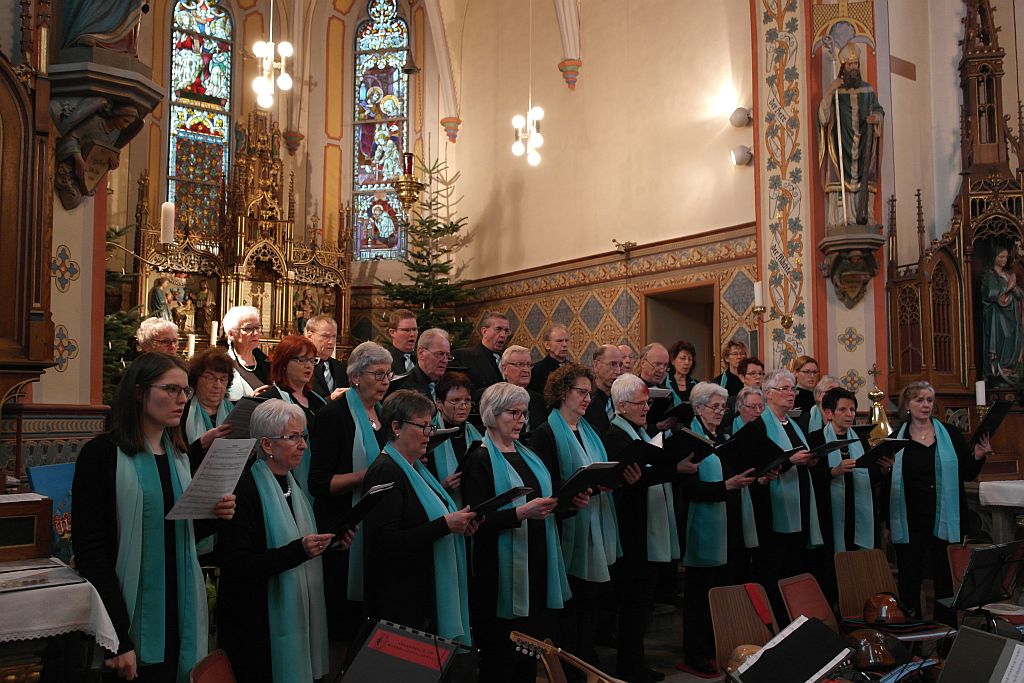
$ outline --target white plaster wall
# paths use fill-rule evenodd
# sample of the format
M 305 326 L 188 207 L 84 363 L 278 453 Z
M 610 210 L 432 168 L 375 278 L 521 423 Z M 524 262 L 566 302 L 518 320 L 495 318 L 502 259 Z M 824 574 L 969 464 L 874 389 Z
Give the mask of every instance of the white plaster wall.
M 593 0 L 582 7 L 583 66 L 576 92 L 569 91 L 557 69 L 562 49 L 553 6 L 548 2 L 533 2 L 533 102 L 545 108 L 543 162 L 535 169 L 510 153 L 513 114 L 526 112 L 529 84 L 529 6 L 527 2 L 474 3 L 468 11 L 461 45 L 462 61 L 453 68 L 461 77 L 463 127 L 458 142 L 464 209 L 475 237 L 463 256 L 469 278 L 490 275 L 610 250 L 612 238 L 645 243 L 752 221 L 754 217 L 754 169 L 732 167 L 728 150 L 739 144 L 753 145 L 752 129 L 733 129 L 726 119 L 735 107 L 752 105 L 749 2 L 744 0 L 698 3 L 661 0 L 628 3 Z M 449 32 L 459 30 L 457 18 L 445 17 Z

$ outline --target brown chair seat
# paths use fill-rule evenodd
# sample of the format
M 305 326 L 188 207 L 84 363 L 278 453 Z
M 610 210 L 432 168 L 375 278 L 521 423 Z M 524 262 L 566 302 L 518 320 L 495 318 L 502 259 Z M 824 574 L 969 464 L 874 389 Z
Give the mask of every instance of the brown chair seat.
M 236 679 L 225 651 L 221 649 L 216 649 L 210 653 L 196 664 L 190 673 L 189 683 L 236 683 Z

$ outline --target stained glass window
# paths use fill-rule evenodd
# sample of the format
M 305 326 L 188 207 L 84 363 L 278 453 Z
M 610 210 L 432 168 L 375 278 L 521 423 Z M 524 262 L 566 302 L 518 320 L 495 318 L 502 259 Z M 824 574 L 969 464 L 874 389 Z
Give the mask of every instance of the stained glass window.
M 402 174 L 401 154 L 406 150 L 408 135 L 408 76 L 402 70 L 407 61 L 409 42 L 407 21 L 398 16 L 397 0 L 368 0 L 368 19 L 357 26 L 355 47 L 355 91 L 353 172 L 354 242 L 356 259 L 397 259 L 405 248 L 405 236 L 401 226 L 404 219 L 404 212 L 389 182 Z
M 227 180 L 231 126 L 230 106 L 233 26 L 230 16 L 217 0 L 178 0 L 174 7 L 171 41 L 169 158 L 168 165 L 168 200 L 177 204 L 176 222 L 178 230 L 185 230 L 184 222 L 191 218 L 191 232 L 202 237 L 217 237 L 220 220 L 220 209 Z M 182 209 L 192 209 L 193 215 L 189 217 Z

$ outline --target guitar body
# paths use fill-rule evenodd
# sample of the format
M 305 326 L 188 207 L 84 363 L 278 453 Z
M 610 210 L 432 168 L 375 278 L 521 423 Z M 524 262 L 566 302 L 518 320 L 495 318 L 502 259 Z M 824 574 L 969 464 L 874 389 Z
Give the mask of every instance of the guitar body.
M 510 639 L 516 644 L 518 651 L 537 658 L 543 662 L 549 683 L 566 683 L 566 678 L 561 664 L 565 661 L 584 674 L 586 683 L 625 683 L 624 681 L 611 677 L 572 654 L 557 647 L 549 641 L 541 641 L 514 630 L 510 635 Z

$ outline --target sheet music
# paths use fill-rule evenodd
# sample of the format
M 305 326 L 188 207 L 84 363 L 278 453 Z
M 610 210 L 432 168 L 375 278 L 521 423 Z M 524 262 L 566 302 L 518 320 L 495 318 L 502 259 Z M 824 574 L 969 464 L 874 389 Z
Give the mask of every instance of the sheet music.
M 1001 683 L 1015 683 L 1024 680 L 1024 645 L 1018 644 L 1013 644 L 1006 670 L 1001 679 Z
M 207 519 L 214 518 L 213 507 L 224 496 L 233 492 L 257 439 L 227 439 L 219 438 L 214 440 L 189 485 L 167 515 L 165 519 Z
M 652 437 L 650 439 L 649 443 L 654 446 L 658 448 L 663 448 L 664 442 L 664 432 L 660 432 Z

